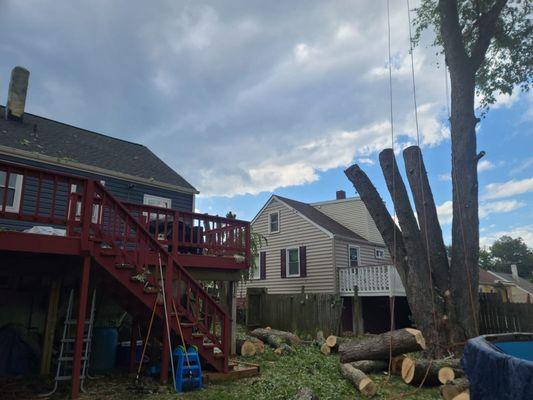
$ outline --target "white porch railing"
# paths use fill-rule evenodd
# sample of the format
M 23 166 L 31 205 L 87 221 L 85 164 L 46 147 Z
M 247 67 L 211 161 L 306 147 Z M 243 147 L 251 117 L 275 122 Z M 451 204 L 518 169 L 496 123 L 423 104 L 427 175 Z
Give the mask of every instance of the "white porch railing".
M 350 296 L 354 294 L 354 287 L 358 286 L 358 294 L 361 296 L 405 296 L 405 290 L 403 286 L 399 275 L 394 266 L 390 265 L 379 265 L 377 266 L 370 266 L 350 267 L 338 268 L 339 278 L 339 288 L 341 296 Z

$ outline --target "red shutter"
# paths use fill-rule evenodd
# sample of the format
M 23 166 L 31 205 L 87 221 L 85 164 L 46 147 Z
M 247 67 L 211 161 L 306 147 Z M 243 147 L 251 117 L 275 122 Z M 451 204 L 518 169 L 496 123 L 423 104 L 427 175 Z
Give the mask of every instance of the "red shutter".
M 305 277 L 307 276 L 306 255 L 306 247 L 304 246 L 300 246 L 302 247 L 299 247 L 300 269 L 300 275 L 301 277 Z
M 280 257 L 281 263 L 280 262 L 281 270 L 281 276 L 282 278 L 286 278 L 286 251 L 285 249 L 281 249 L 281 253 Z
M 266 253 L 265 251 L 261 251 L 260 254 L 260 261 L 259 265 L 260 271 L 260 279 L 266 279 Z

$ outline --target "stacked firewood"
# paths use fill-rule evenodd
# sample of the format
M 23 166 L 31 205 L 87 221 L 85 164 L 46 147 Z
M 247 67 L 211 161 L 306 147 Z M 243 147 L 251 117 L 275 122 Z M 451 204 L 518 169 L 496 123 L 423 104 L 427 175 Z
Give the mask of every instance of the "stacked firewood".
M 342 376 L 364 395 L 370 397 L 376 394 L 377 386 L 366 374 L 386 371 L 390 370 L 392 374 L 399 375 L 405 383 L 417 386 L 432 386 L 441 385 L 441 393 L 444 399 L 448 400 L 455 399 L 468 399 L 468 383 L 457 359 L 428 360 L 410 357 L 406 354 L 426 350 L 426 344 L 422 333 L 417 329 L 406 328 L 364 338 L 352 339 L 331 336 L 327 338 L 320 344 L 321 352 L 327 355 L 333 352 L 338 352 L 340 359 L 340 369 Z

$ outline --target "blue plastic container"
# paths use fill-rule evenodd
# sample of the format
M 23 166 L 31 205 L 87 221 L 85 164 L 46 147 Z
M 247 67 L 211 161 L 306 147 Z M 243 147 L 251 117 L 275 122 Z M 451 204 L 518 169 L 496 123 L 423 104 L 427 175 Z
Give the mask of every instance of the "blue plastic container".
M 118 332 L 116 328 L 102 327 L 95 327 L 93 331 L 92 345 L 91 349 L 90 370 L 94 373 L 101 373 L 110 371 L 114 368 L 116 360 L 116 354 L 118 339 Z
M 117 347 L 116 354 L 116 366 L 120 368 L 125 368 L 129 366 L 130 356 L 130 352 L 131 346 L 130 341 L 125 341 L 119 343 Z M 140 362 L 142 354 L 143 347 L 143 343 L 140 339 L 136 344 L 136 363 Z M 146 362 L 146 355 L 145 360 Z

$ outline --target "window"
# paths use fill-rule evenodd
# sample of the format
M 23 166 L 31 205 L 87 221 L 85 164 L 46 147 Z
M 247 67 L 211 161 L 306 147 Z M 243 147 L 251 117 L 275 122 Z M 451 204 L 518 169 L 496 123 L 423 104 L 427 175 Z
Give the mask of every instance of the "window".
M 261 270 L 260 261 L 260 253 L 258 253 L 255 258 L 254 261 L 255 261 L 253 265 L 251 266 L 250 271 L 250 279 L 253 280 L 257 280 L 261 278 L 260 274 Z
M 9 181 L 6 188 L 6 171 L 0 171 L 0 210 L 4 206 L 3 202 L 7 189 L 7 194 L 5 207 L 5 211 L 10 212 L 18 212 L 20 205 L 20 199 L 22 187 L 22 175 L 17 174 L 13 174 L 13 173 L 9 175 Z
M 382 248 L 375 248 L 375 258 L 378 259 L 384 259 L 385 257 L 385 250 Z
M 144 194 L 143 203 L 143 204 L 153 206 L 167 208 L 171 208 L 171 199 L 152 195 L 146 194 Z
M 279 232 L 279 212 L 269 213 L 269 233 L 275 233 Z
M 355 246 L 350 245 L 348 246 L 349 256 L 349 266 L 352 267 L 357 267 L 359 264 L 359 248 Z
M 294 276 L 300 276 L 300 264 L 299 249 L 297 248 L 289 248 L 291 249 L 287 249 L 287 260 L 286 269 L 287 273 L 285 274 L 289 277 Z

